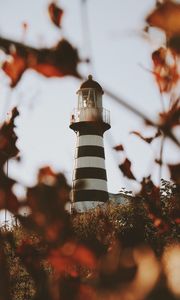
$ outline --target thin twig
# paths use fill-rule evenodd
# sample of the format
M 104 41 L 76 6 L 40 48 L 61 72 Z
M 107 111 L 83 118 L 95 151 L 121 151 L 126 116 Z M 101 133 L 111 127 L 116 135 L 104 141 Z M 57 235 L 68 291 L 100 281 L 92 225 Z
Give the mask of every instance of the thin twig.
M 92 62 L 92 56 L 93 58 L 92 51 L 92 47 L 90 31 L 89 20 L 88 16 L 87 1 L 85 0 L 81 0 L 81 13 L 82 31 L 83 47 L 85 50 L 85 55 L 87 55 L 89 60 L 89 68 L 91 68 L 91 72 L 95 73 L 94 72 L 94 66 Z
M 7 198 L 6 196 L 5 207 L 5 228 L 6 230 L 7 218 Z M 9 172 L 9 160 L 7 160 L 6 165 L 6 174 L 8 178 Z
M 156 123 L 147 117 L 144 113 L 140 111 L 136 108 L 134 107 L 125 100 L 121 98 L 112 92 L 107 89 L 103 87 L 103 89 L 106 95 L 116 102 L 118 104 L 119 104 L 137 116 L 144 120 L 145 123 L 158 129 L 162 131 L 164 135 L 170 138 L 176 145 L 180 147 L 180 142 L 175 136 L 170 129 L 166 128 L 166 126 Z M 87 80 L 87 78 L 82 76 L 81 79 L 83 80 Z
M 147 117 L 144 113 L 140 111 L 136 108 L 123 99 L 117 96 L 117 95 L 110 91 L 106 89 L 104 89 L 105 94 L 115 101 L 117 103 L 121 105 L 134 114 L 144 120 L 145 124 L 146 122 L 147 124 L 157 128 L 158 129 L 162 130 L 163 134 L 164 132 L 164 126 L 159 125 L 161 124 L 156 123 Z M 178 146 L 180 146 L 180 143 L 171 131 L 166 129 L 165 135 L 169 137 L 170 139 L 174 141 L 174 143 Z
M 164 94 L 160 93 L 160 99 L 163 113 L 164 111 L 165 113 L 165 105 L 163 95 Z
M 2 122 L 5 118 L 6 119 L 8 111 L 9 111 L 12 99 L 12 92 L 11 88 L 9 88 L 5 97 L 5 102 L 2 109 L 2 115 L 1 113 Z
M 159 163 L 159 185 L 160 187 L 162 175 L 162 171 L 163 157 L 164 142 L 165 140 L 164 135 L 162 135 L 160 147 Z

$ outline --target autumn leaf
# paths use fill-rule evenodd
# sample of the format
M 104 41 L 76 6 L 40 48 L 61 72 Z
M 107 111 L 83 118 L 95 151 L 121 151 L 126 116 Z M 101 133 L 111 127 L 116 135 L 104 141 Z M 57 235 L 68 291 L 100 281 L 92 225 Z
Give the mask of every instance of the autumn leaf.
M 154 63 L 155 66 L 159 66 L 159 65 L 163 67 L 166 63 L 166 59 L 167 49 L 162 47 L 160 47 L 160 48 L 152 53 L 152 59 Z
M 50 4 L 49 5 L 48 9 L 49 15 L 50 17 L 52 22 L 58 27 L 61 27 L 61 23 L 63 14 L 63 10 L 59 7 L 53 2 Z
M 155 162 L 161 166 L 163 163 L 162 159 L 155 159 Z
M 80 77 L 77 71 L 77 66 L 80 60 L 78 56 L 78 52 L 67 40 L 63 39 L 58 42 L 54 47 L 50 48 L 41 48 L 39 49 L 30 47 L 21 43 L 16 42 L 8 39 L 0 38 L 0 46 L 6 54 L 11 55 L 12 59 L 5 62 L 2 67 L 3 71 L 11 78 L 11 86 L 14 87 L 16 86 L 24 72 L 28 69 L 32 69 L 43 75 L 47 77 L 60 77 L 68 75 L 71 75 L 76 77 Z
M 12 116 L 11 116 L 10 120 L 5 122 L 0 129 L 0 165 L 2 166 L 9 158 L 14 157 L 18 154 L 19 151 L 17 147 L 16 146 L 17 136 L 14 130 L 15 129 L 15 125 L 14 123 L 15 119 L 19 114 L 17 108 L 14 108 L 12 112 Z
M 173 180 L 178 184 L 180 184 L 180 164 L 169 164 L 168 166 L 170 171 L 172 180 Z
M 11 213 L 16 214 L 18 213 L 18 210 L 20 206 L 20 204 L 17 199 L 12 190 L 13 184 L 14 186 L 15 181 L 9 178 L 4 174 L 3 170 L 1 170 L 0 173 L 0 179 L 1 177 L 0 184 L 0 210 L 2 209 L 6 209 L 10 211 Z
M 14 130 L 15 129 L 15 125 L 14 123 L 16 118 L 19 114 L 17 108 L 13 108 L 12 115 L 10 119 L 4 123 L 0 129 L 0 179 L 1 177 L 0 184 L 0 209 L 6 209 L 15 214 L 18 212 L 18 209 L 20 205 L 17 199 L 12 190 L 13 184 L 14 186 L 15 181 L 9 178 L 8 177 L 3 168 L 5 163 L 7 162 L 6 169 L 7 173 L 8 163 L 7 161 L 11 158 L 14 157 L 18 154 L 19 150 L 16 146 L 17 136 Z
M 124 162 L 121 164 L 119 166 L 120 169 L 124 175 L 125 176 L 129 178 L 130 179 L 134 179 L 134 180 L 136 179 L 133 174 L 131 170 L 131 162 L 126 158 Z
M 38 177 L 38 181 L 39 183 L 43 183 L 47 185 L 54 185 L 57 179 L 57 177 L 53 170 L 48 166 L 46 168 L 46 166 L 44 167 L 39 170 Z
M 6 74 L 7 75 L 11 78 L 11 86 L 14 87 L 19 80 L 20 80 L 23 73 L 26 69 L 26 60 L 19 56 L 15 53 L 16 54 L 12 54 L 11 61 L 5 61 L 3 65 L 3 70 Z
M 96 264 L 96 260 L 93 254 L 89 249 L 84 246 L 80 244 L 78 244 L 72 241 L 68 241 L 62 246 L 60 248 L 54 249 L 50 252 L 48 256 L 48 260 L 57 272 L 64 272 L 66 271 L 67 273 L 72 271 L 76 265 L 79 265 L 90 268 L 95 268 Z
M 180 125 L 180 98 L 178 98 L 177 100 L 172 103 L 168 111 L 161 113 L 160 114 L 160 126 L 164 133 L 166 134 L 174 127 Z
M 115 150 L 118 151 L 124 151 L 124 148 L 122 144 L 120 144 L 112 148 Z
M 168 46 L 172 49 L 179 55 L 180 55 L 180 34 L 176 35 L 175 35 L 170 38 L 168 42 Z
M 158 236 L 159 236 L 167 232 L 169 228 L 168 224 L 161 219 L 157 218 L 154 218 L 154 222 L 153 222 L 155 227 L 158 229 L 158 233 L 157 231 Z
M 154 26 L 159 28 L 163 30 L 167 33 L 168 36 L 174 36 L 172 35 L 180 34 L 180 4 L 176 3 L 172 1 L 167 1 L 161 5 L 157 5 L 159 6 L 148 16 L 146 20 L 150 26 Z
M 160 202 L 160 188 L 155 185 L 152 181 L 150 176 L 149 176 L 145 178 L 144 177 L 141 183 L 141 190 L 139 194 L 139 196 L 143 197 L 144 200 L 148 207 L 150 215 L 151 213 L 152 215 L 152 219 L 156 220 L 157 216 L 160 220 L 162 217 L 162 212 Z
M 175 55 L 170 49 L 162 47 L 152 53 L 153 66 L 153 70 L 152 72 L 154 75 L 161 93 L 164 92 L 168 93 L 169 92 L 173 89 L 178 82 L 179 78 L 179 74 L 178 69 L 177 60 Z
M 69 196 L 70 188 L 66 181 L 65 177 L 61 174 L 55 174 L 49 167 L 45 167 L 39 170 L 38 179 L 38 183 L 33 187 L 27 189 L 27 196 L 24 201 L 24 205 L 29 207 L 31 212 L 30 216 L 18 216 L 21 223 L 25 228 L 35 231 L 44 238 L 48 245 L 60 245 L 67 237 L 71 237 L 72 231 L 68 213 L 64 209 L 65 204 L 70 201 Z
M 156 134 L 152 137 L 144 137 L 141 135 L 142 134 L 136 131 L 133 131 L 130 133 L 136 135 L 144 141 L 150 144 L 153 140 L 161 135 L 161 133 L 159 129 Z
M 97 264 L 95 257 L 91 251 L 86 247 L 82 245 L 79 244 L 76 248 L 74 253 L 73 256 L 74 259 L 77 263 L 88 267 L 91 268 L 91 269 L 96 267 L 96 262 Z

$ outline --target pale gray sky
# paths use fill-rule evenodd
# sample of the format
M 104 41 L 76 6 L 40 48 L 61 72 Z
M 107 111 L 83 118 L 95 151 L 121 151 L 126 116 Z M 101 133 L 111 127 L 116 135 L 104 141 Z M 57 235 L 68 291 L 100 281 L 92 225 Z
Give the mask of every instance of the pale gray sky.
M 80 66 L 81 73 L 85 75 L 91 72 L 96 80 L 104 87 L 125 98 L 130 103 L 150 117 L 155 120 L 160 107 L 160 99 L 157 86 L 150 72 L 144 70 L 142 66 L 150 70 L 152 68 L 151 61 L 151 53 L 157 45 L 157 41 L 151 44 L 141 37 L 140 31 L 145 25 L 144 18 L 154 5 L 155 0 L 128 0 L 124 1 L 114 0 L 94 0 L 88 1 L 88 18 L 91 41 L 91 50 L 84 44 L 82 36 L 81 0 L 62 0 L 58 2 L 65 11 L 62 24 L 63 31 L 58 30 L 49 20 L 47 10 L 48 0 L 0 0 L 0 32 L 2 36 L 25 42 L 36 47 L 53 45 L 63 36 L 79 49 L 80 54 L 84 57 L 90 53 L 93 59 L 93 67 Z M 7 100 L 11 101 L 11 106 L 18 102 L 21 114 L 17 122 L 17 132 L 19 137 L 18 146 L 21 152 L 23 160 L 20 164 L 16 162 L 10 162 L 9 173 L 22 183 L 30 185 L 34 183 L 34 179 L 38 168 L 44 165 L 50 165 L 59 171 L 65 172 L 70 183 L 71 181 L 75 143 L 75 134 L 69 128 L 70 113 L 77 103 L 76 92 L 81 82 L 73 77 L 56 78 L 48 79 L 29 69 L 16 88 L 11 91 L 8 87 L 8 80 L 1 74 L 0 90 L 1 94 L 1 104 L 2 110 Z M 132 190 L 135 186 L 134 182 L 124 178 L 118 168 L 118 163 L 123 158 L 112 150 L 112 146 L 121 143 L 125 146 L 128 158 L 133 162 L 132 169 L 139 180 L 152 171 L 156 182 L 158 177 L 158 167 L 152 162 L 159 151 L 159 141 L 153 143 L 152 148 L 136 137 L 128 133 L 133 130 L 140 130 L 145 135 L 152 134 L 150 130 L 145 128 L 142 121 L 104 95 L 104 107 L 110 110 L 112 127 L 105 135 L 105 149 L 109 191 L 116 193 L 122 186 Z M 173 145 L 169 147 L 167 142 L 165 157 L 168 162 L 175 163 L 178 158 L 178 153 Z M 28 22 L 28 30 L 24 39 L 22 28 L 22 22 Z M 163 177 L 168 178 L 168 172 L 164 168 Z

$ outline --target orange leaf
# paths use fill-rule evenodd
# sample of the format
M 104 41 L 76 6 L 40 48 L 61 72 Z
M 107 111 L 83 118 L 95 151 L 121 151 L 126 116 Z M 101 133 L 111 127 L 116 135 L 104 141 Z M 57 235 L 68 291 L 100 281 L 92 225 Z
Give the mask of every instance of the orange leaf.
M 47 77 L 62 77 L 63 75 L 63 73 L 58 70 L 59 69 L 55 66 L 48 64 L 37 64 L 34 68 L 37 72 L 42 74 L 43 75 Z
M 96 264 L 96 260 L 92 252 L 84 246 L 83 245 L 79 245 L 73 242 L 66 242 L 63 246 L 57 249 L 51 251 L 48 258 L 49 261 L 55 269 L 56 271 L 61 272 L 65 272 L 63 271 L 69 272 L 69 270 L 73 270 L 75 266 L 79 265 L 88 267 L 89 268 L 95 268 Z
M 90 250 L 84 246 L 80 245 L 78 245 L 75 250 L 74 254 L 73 255 L 74 258 L 79 264 L 84 265 L 90 268 L 94 268 L 96 265 L 96 261 L 94 256 Z
M 154 74 L 156 80 L 159 87 L 160 92 L 170 92 L 172 89 L 177 83 L 179 79 L 179 76 L 177 63 L 175 54 L 169 49 L 162 47 L 152 53 L 152 58 L 154 66 L 152 73 Z
M 13 54 L 12 57 L 12 61 L 9 62 L 7 61 L 4 63 L 2 68 L 5 73 L 11 78 L 11 85 L 13 88 L 20 79 L 23 73 L 26 69 L 26 62 L 24 58 L 16 54 Z
M 147 18 L 147 23 L 148 21 L 149 25 L 154 26 L 160 28 L 165 31 L 168 35 L 169 36 L 171 36 L 175 34 L 180 34 L 180 4 L 172 2 L 173 1 L 168 1 L 157 7 Z
M 61 27 L 61 23 L 63 14 L 63 10 L 61 8 L 57 7 L 55 3 L 54 2 L 50 4 L 48 8 L 48 10 L 51 20 L 57 27 Z
M 6 39 L 0 37 L 0 45 L 6 53 L 12 56 L 12 62 L 4 62 L 3 68 L 4 72 L 10 77 L 12 82 L 11 85 L 13 87 L 18 83 L 25 70 L 30 68 L 35 70 L 39 73 L 47 77 L 61 77 L 67 75 L 72 75 L 78 77 L 80 77 L 77 71 L 77 66 L 79 61 L 78 53 L 76 49 L 72 47 L 72 46 L 67 40 L 63 39 L 59 42 L 54 47 L 50 48 L 45 48 L 39 49 L 33 48 L 23 44 Z M 13 45 L 16 51 L 11 51 Z

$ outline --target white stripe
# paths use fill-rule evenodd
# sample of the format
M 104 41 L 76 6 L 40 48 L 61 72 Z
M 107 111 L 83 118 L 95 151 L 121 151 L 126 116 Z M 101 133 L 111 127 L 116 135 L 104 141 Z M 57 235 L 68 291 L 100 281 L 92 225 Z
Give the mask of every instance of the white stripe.
M 105 162 L 104 158 L 96 157 L 86 156 L 88 157 L 80 157 L 75 159 L 75 164 L 74 169 L 78 168 L 89 167 L 100 168 L 105 169 Z
M 75 202 L 71 204 L 71 210 L 74 209 L 78 212 L 84 212 L 90 209 L 93 209 L 98 206 L 105 204 L 104 202 L 96 201 L 81 201 L 79 202 Z M 103 205 L 102 208 L 104 207 Z
M 94 190 L 103 191 L 107 191 L 107 181 L 100 179 L 89 178 L 85 179 L 78 179 L 73 182 L 73 186 L 75 187 L 76 183 L 78 186 L 79 184 L 80 190 Z M 72 190 L 76 190 L 76 188 L 72 188 L 74 189 Z M 77 189 L 78 191 L 78 188 Z
M 81 135 L 83 136 L 79 136 L 77 140 L 77 147 L 79 146 L 83 146 L 90 145 L 99 146 L 103 147 L 104 146 L 103 141 L 103 137 L 96 135 Z

